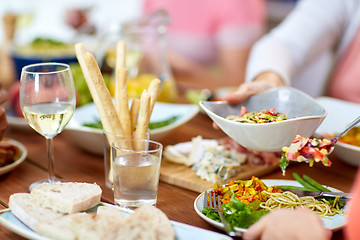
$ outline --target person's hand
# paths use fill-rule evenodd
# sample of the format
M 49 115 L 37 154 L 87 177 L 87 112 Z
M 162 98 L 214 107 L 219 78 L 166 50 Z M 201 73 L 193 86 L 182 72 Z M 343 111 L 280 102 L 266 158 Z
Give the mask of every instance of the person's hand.
M 279 75 L 273 72 L 264 72 L 260 74 L 251 82 L 246 82 L 240 85 L 238 89 L 234 92 L 227 94 L 224 98 L 224 100 L 230 103 L 235 104 L 243 102 L 245 100 L 251 96 L 259 93 L 271 88 L 283 86 L 285 85 L 283 81 Z M 215 129 L 219 129 L 219 128 L 216 123 L 213 122 L 213 126 Z
M 260 74 L 251 82 L 246 82 L 240 85 L 238 89 L 234 92 L 227 94 L 224 99 L 230 103 L 239 103 L 245 100 L 249 97 L 253 95 L 257 94 L 271 88 L 282 86 L 284 86 L 284 82 L 283 81 L 279 75 L 273 72 L 264 72 Z
M 298 208 L 294 210 L 282 209 L 274 210 L 270 213 L 261 218 L 261 219 L 250 227 L 247 232 L 244 233 L 243 240 L 270 240 L 274 239 L 281 240 L 286 240 L 290 239 L 295 240 L 327 240 L 331 238 L 332 234 L 331 230 L 324 228 L 319 216 L 310 210 L 305 208 Z

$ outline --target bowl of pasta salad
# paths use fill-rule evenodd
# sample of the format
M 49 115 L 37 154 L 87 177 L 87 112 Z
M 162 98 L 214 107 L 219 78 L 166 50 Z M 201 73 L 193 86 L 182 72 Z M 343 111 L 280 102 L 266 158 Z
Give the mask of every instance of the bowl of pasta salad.
M 277 87 L 252 96 L 240 104 L 234 105 L 224 101 L 201 101 L 200 106 L 213 121 L 230 137 L 240 144 L 247 148 L 258 151 L 268 151 L 272 152 L 281 151 L 283 146 L 288 146 L 297 135 L 309 137 L 313 134 L 325 118 L 327 114 L 326 110 L 313 98 L 301 91 L 290 87 Z

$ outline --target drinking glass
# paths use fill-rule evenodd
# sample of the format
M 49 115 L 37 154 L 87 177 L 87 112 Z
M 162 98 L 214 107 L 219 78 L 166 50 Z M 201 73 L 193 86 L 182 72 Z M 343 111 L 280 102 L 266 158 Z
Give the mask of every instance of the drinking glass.
M 20 79 L 20 106 L 25 119 L 34 130 L 46 138 L 46 142 L 48 163 L 48 171 L 49 175 L 48 179 L 35 182 L 30 185 L 30 190 L 37 185 L 47 183 L 57 183 L 63 181 L 55 177 L 54 164 L 53 138 L 63 130 L 72 117 L 75 107 L 76 99 L 74 83 L 69 65 L 61 63 L 40 63 L 38 64 L 33 64 L 23 67 Z
M 146 139 L 123 139 L 112 143 L 112 152 L 113 176 L 114 198 L 115 204 L 121 207 L 130 208 L 134 208 L 146 205 L 156 205 L 157 199 L 157 193 L 159 181 L 162 151 L 163 147 L 161 143 Z

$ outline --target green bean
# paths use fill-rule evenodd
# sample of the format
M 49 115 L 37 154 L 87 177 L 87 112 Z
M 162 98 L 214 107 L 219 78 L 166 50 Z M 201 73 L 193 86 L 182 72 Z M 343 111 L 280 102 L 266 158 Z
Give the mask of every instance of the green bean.
M 318 191 L 318 189 L 314 187 L 306 181 L 300 177 L 297 173 L 293 172 L 293 174 L 292 174 L 295 180 L 297 181 L 306 188 L 312 191 Z
M 320 191 L 325 192 L 331 192 L 331 190 L 327 188 L 320 184 L 310 177 L 304 174 L 303 177 L 303 179 L 316 188 Z
M 283 189 L 281 190 L 286 189 L 294 190 L 307 191 L 312 191 L 308 189 L 303 187 L 288 185 L 278 185 L 280 186 L 275 186 L 279 189 Z

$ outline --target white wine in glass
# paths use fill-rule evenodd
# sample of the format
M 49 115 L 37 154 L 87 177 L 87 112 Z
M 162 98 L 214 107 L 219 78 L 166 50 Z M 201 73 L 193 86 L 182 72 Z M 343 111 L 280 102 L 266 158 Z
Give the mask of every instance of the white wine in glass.
M 33 129 L 46 138 L 49 178 L 36 182 L 30 185 L 30 190 L 37 185 L 47 183 L 57 183 L 63 180 L 55 177 L 54 164 L 53 138 L 63 130 L 72 117 L 76 103 L 76 97 L 74 83 L 69 65 L 60 63 L 40 63 L 26 66 L 22 69 L 20 81 L 20 105 L 25 119 Z

